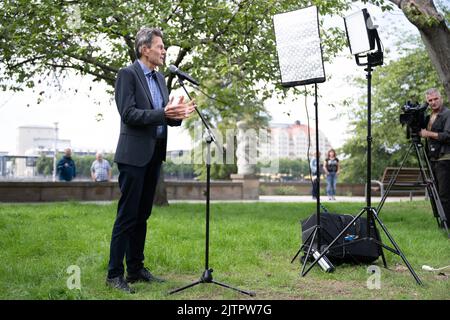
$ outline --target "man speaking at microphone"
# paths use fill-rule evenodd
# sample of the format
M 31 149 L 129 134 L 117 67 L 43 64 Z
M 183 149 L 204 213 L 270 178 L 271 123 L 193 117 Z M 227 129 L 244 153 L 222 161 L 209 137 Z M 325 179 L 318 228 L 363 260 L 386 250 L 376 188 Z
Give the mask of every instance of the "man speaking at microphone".
M 186 103 L 181 96 L 176 102 L 172 96 L 169 102 L 168 90 L 163 75 L 155 69 L 164 64 L 166 52 L 164 45 L 162 32 L 158 29 L 145 27 L 138 31 L 135 41 L 135 51 L 137 59 L 133 64 L 120 70 L 117 77 L 115 88 L 115 99 L 121 120 L 121 126 L 120 135 L 115 156 L 119 171 L 119 186 L 122 193 L 118 203 L 117 214 L 113 228 L 110 249 L 110 257 L 106 282 L 108 286 L 130 293 L 135 291 L 127 284 L 140 281 L 147 282 L 159 282 L 164 281 L 151 274 L 149 270 L 144 267 L 144 250 L 147 228 L 147 220 L 151 214 L 154 196 L 162 162 L 165 160 L 167 140 L 167 125 L 174 126 L 180 126 L 182 120 L 188 117 L 194 110 L 194 101 Z M 125 281 L 123 261 L 126 257 L 127 276 Z

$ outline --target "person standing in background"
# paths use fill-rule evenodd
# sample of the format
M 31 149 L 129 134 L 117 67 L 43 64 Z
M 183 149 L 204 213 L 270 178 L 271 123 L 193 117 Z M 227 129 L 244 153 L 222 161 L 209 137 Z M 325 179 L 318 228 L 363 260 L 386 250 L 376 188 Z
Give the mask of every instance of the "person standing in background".
M 326 189 L 329 200 L 335 200 L 336 191 L 337 177 L 340 172 L 339 160 L 336 156 L 336 153 L 334 149 L 330 149 L 327 154 L 327 158 L 325 160 L 323 167 L 324 171 L 326 175 L 327 185 Z
M 96 160 L 92 163 L 91 168 L 91 177 L 94 182 L 106 182 L 111 180 L 112 176 L 112 170 L 108 160 L 104 159 L 102 153 L 98 152 L 96 154 Z
M 76 168 L 75 163 L 71 157 L 72 153 L 71 149 L 67 147 L 64 151 L 64 155 L 59 161 L 57 165 L 57 173 L 59 176 L 59 180 L 62 181 L 68 181 L 66 182 L 72 181 L 72 180 L 76 175 Z

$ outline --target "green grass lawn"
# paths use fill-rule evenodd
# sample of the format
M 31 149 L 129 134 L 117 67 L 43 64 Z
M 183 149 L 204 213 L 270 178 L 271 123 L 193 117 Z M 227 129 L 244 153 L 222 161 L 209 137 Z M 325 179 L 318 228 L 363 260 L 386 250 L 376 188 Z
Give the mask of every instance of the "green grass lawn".
M 155 209 L 149 221 L 144 263 L 155 275 L 166 278 L 167 282 L 160 284 L 134 284 L 137 294 L 129 295 L 107 288 L 104 283 L 109 255 L 109 243 L 117 205 L 99 205 L 70 202 L 53 204 L 0 204 L 0 299 L 249 299 L 249 297 L 212 284 L 202 284 L 173 295 L 168 295 L 168 291 L 198 280 L 204 269 L 205 225 L 204 204 L 177 204 Z M 211 205 L 211 219 L 210 266 L 215 280 L 256 292 L 256 299 L 450 299 L 449 269 L 444 274 L 425 272 L 420 267 L 425 264 L 435 267 L 450 265 L 450 242 L 438 228 L 432 215 L 429 202 L 386 203 L 380 216 L 392 235 L 423 282 L 423 287 L 417 284 L 399 256 L 386 252 L 388 269 L 381 268 L 381 289 L 369 290 L 366 284 L 368 278 L 367 265 L 341 265 L 331 274 L 324 273 L 319 267 L 314 267 L 306 277 L 301 277 L 299 260 L 291 264 L 291 259 L 300 246 L 300 220 L 315 212 L 315 203 L 227 203 Z M 363 203 L 327 203 L 330 212 L 357 214 L 362 207 Z M 69 290 L 66 284 L 68 278 L 67 267 L 77 265 L 81 270 L 81 290 Z M 380 258 L 374 264 L 383 267 Z

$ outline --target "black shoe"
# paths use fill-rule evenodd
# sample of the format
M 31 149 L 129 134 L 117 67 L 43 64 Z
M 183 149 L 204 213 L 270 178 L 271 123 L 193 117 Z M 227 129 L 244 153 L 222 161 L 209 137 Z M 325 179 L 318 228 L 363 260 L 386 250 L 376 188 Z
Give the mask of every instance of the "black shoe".
M 125 280 L 123 276 L 117 276 L 119 277 L 109 278 L 107 276 L 106 281 L 106 285 L 112 288 L 121 290 L 128 293 L 132 293 L 136 292 L 131 288 Z
M 165 282 L 166 280 L 156 277 L 150 273 L 148 269 L 146 268 L 142 268 L 136 273 L 129 273 L 126 278 L 127 282 L 133 283 L 136 282 L 159 282 L 157 283 Z

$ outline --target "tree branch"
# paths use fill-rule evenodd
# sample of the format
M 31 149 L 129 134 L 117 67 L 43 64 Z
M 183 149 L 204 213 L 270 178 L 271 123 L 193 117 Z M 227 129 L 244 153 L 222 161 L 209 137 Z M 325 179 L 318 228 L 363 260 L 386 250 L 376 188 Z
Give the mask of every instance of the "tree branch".
M 404 1 L 402 0 L 388 0 L 398 6 L 400 9 L 401 7 L 401 3 Z
M 172 11 L 170 15 L 165 19 L 161 20 L 163 21 L 163 23 L 167 24 L 172 18 L 173 16 L 176 12 L 180 6 L 181 4 L 184 0 L 180 0 L 176 6 Z
M 238 8 L 237 10 L 229 20 L 227 23 L 225 28 L 224 28 L 219 32 L 215 35 L 214 35 L 212 40 L 215 41 L 216 41 L 217 38 L 222 35 L 229 30 L 228 29 L 228 28 L 231 24 L 235 18 L 236 16 L 241 10 L 244 6 L 245 3 L 249 1 L 250 0 L 244 0 L 239 3 Z
M 98 61 L 94 58 L 90 56 L 86 57 L 79 56 L 69 53 L 66 55 L 77 60 L 79 60 L 98 67 L 103 70 L 108 71 L 114 73 L 116 73 L 120 70 L 117 68 L 115 68 L 105 64 Z
M 190 50 L 190 48 L 186 49 L 187 48 L 181 48 L 176 59 L 174 63 L 174 65 L 178 67 L 181 62 L 188 53 Z M 169 95 L 172 89 L 174 76 L 171 72 L 168 77 L 167 84 L 169 92 Z
M 137 57 L 134 49 L 134 42 L 130 35 L 123 35 L 123 37 L 125 40 L 125 42 L 128 47 L 128 54 L 131 61 L 132 64 Z
M 118 32 L 113 32 L 113 34 L 123 37 L 128 48 L 128 55 L 132 64 L 136 58 L 136 55 L 134 49 L 134 42 L 132 38 L 133 37 L 128 34 L 122 34 Z M 123 21 L 122 17 L 118 16 L 119 15 L 114 15 L 113 17 L 118 23 L 122 23 Z
M 75 65 L 67 65 L 47 62 L 43 64 L 46 65 L 56 69 L 57 68 L 61 69 L 62 70 L 69 69 L 73 69 L 83 73 L 83 67 Z M 86 73 L 89 74 L 97 78 L 96 80 L 103 80 L 109 84 L 110 84 L 114 85 L 115 79 L 116 81 L 115 77 L 107 76 L 106 74 L 102 74 L 94 71 L 90 71 Z
M 8 66 L 9 69 L 14 69 L 27 63 L 36 61 L 40 59 L 45 58 L 45 55 L 40 55 L 42 56 L 39 56 L 27 59 L 16 64 Z
M 446 24 L 445 19 L 437 10 L 432 0 L 401 0 L 399 4 L 406 17 L 411 23 L 417 27 L 420 33 L 431 61 L 434 66 L 445 89 L 447 97 L 450 99 L 450 40 L 450 31 Z

